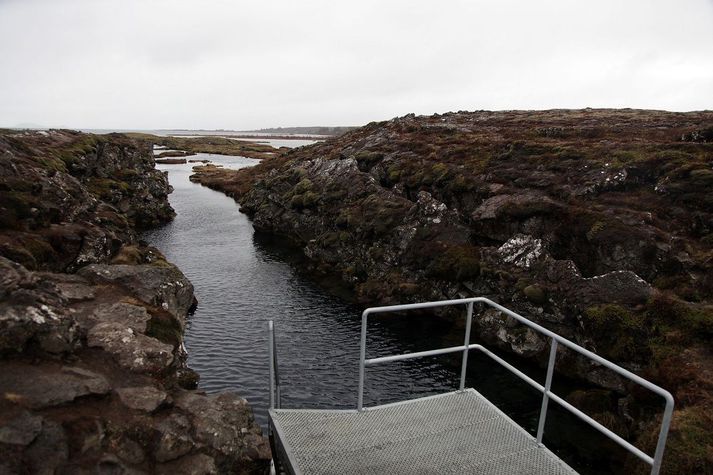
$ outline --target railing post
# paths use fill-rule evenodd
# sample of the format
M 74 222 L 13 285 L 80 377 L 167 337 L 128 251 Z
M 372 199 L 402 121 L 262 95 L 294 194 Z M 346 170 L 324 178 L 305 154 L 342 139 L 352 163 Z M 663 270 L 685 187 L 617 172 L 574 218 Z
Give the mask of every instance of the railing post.
M 544 430 L 547 414 L 548 403 L 556 357 L 557 349 L 557 339 L 552 338 L 548 365 L 541 407 L 538 424 L 537 437 L 537 443 L 542 445 L 542 441 Z
M 274 325 L 271 319 L 268 323 L 268 346 L 269 368 L 269 398 L 270 402 L 269 406 L 270 410 L 275 408 L 275 378 L 274 355 Z
M 459 389 L 464 390 L 465 386 L 466 374 L 468 358 L 469 351 L 468 346 L 470 342 L 470 336 L 472 319 L 473 311 L 473 302 L 468 302 L 467 307 L 466 323 L 464 343 L 465 349 L 463 350 L 462 361 L 460 384 Z
M 274 326 L 273 328 L 273 362 L 274 370 L 275 392 L 275 407 L 280 410 L 281 406 L 281 390 L 279 369 L 277 353 L 277 343 L 276 339 L 274 335 Z
M 661 468 L 662 460 L 672 416 L 674 404 L 674 398 L 668 393 L 665 398 L 666 400 L 666 404 L 662 418 L 662 422 L 659 434 L 659 436 L 653 460 L 651 475 L 658 475 Z
M 365 310 L 362 315 L 361 327 L 360 350 L 359 372 L 358 393 L 357 410 L 362 412 L 363 406 L 363 398 L 364 388 L 365 370 L 366 348 L 366 341 L 367 325 L 368 311 Z

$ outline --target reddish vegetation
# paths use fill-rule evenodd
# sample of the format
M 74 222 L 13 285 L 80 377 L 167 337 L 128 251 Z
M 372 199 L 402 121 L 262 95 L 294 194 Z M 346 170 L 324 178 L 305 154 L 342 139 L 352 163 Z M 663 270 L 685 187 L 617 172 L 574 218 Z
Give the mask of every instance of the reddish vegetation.
M 137 242 L 137 230 L 169 221 L 175 215 L 166 198 L 171 189 L 165 175 L 155 169 L 151 146 L 121 135 L 96 136 L 69 131 L 25 132 L 0 130 L 0 473 L 248 473 L 264 473 L 269 459 L 269 447 L 245 400 L 232 393 L 208 395 L 195 391 L 198 375 L 186 367 L 183 335 L 189 310 L 195 303 L 192 284 L 155 249 Z
M 410 116 L 368 125 L 337 138 L 275 156 L 250 169 L 238 171 L 198 168 L 195 180 L 236 197 L 259 230 L 282 234 L 302 247 L 316 270 L 339 273 L 365 303 L 387 303 L 478 294 L 488 295 L 667 387 L 678 401 L 665 464 L 667 473 L 700 473 L 713 471 L 713 428 L 703 416 L 713 405 L 713 382 L 709 376 L 713 322 L 713 112 L 671 113 L 656 110 L 574 110 L 455 113 L 425 117 Z M 615 403 L 608 417 L 651 450 L 653 425 L 643 429 L 627 417 L 651 421 L 654 402 L 640 394 L 625 396 L 620 383 L 565 357 L 559 370 L 606 387 Z M 547 347 L 516 328 L 498 333 L 505 321 L 495 319 L 478 327 L 479 336 L 515 353 L 541 359 Z

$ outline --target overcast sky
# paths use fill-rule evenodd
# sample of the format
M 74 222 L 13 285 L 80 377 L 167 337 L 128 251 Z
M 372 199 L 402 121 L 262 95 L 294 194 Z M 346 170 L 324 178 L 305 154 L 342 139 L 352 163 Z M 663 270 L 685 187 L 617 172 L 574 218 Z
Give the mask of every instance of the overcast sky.
M 713 109 L 713 0 L 465 1 L 326 1 L 0 0 L 0 126 L 34 125 L 80 128 L 216 128 L 247 129 L 276 126 L 357 125 L 410 113 L 425 114 L 455 110 L 602 107 L 628 107 L 685 110 Z

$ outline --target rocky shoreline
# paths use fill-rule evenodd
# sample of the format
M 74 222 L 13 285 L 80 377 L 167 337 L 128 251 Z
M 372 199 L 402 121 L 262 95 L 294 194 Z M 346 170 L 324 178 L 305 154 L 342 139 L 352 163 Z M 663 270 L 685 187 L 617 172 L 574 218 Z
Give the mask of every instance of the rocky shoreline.
M 119 135 L 98 136 L 68 131 L 30 132 L 0 131 L 0 375 L 0 473 L 265 473 L 270 457 L 269 448 L 246 400 L 233 393 L 207 394 L 195 390 L 199 376 L 186 367 L 182 336 L 195 299 L 191 282 L 156 250 L 137 240 L 138 231 L 167 222 L 174 214 L 166 198 L 171 190 L 165 175 L 155 169 L 151 144 Z
M 237 171 L 197 166 L 191 179 L 237 199 L 257 230 L 282 235 L 302 248 L 316 272 L 335 273 L 352 286 L 363 303 L 380 304 L 486 295 L 665 387 L 675 395 L 677 406 L 664 464 L 666 473 L 701 473 L 713 470 L 713 389 L 711 344 L 713 325 L 713 112 L 670 113 L 657 110 L 575 110 L 451 113 L 426 117 L 407 116 L 366 126 L 331 140 L 274 156 L 249 169 Z M 653 450 L 659 404 L 610 374 L 563 351 L 556 367 L 563 374 L 598 385 L 599 389 L 569 395 L 570 401 L 639 445 Z M 494 312 L 485 312 L 477 322 L 478 337 L 506 351 L 540 361 L 546 360 L 547 342 Z

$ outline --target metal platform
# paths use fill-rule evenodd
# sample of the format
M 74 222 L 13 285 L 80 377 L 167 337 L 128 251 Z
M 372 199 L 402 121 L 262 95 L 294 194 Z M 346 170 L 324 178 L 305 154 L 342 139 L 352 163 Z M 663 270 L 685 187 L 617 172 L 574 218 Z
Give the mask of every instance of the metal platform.
M 296 474 L 422 474 L 467 473 L 512 475 L 521 474 L 576 474 L 573 470 L 472 388 L 429 397 L 369 408 L 362 411 L 273 409 L 269 412 L 271 427 L 276 435 L 275 440 L 286 470 Z
M 485 297 L 369 308 L 362 313 L 358 388 L 356 410 L 322 410 L 282 409 L 280 385 L 273 321 L 268 324 L 270 391 L 269 429 L 275 463 L 292 474 L 420 474 L 443 473 L 513 474 L 572 474 L 576 472 L 543 446 L 543 439 L 550 400 L 556 403 L 649 465 L 651 475 L 659 474 L 674 405 L 672 394 L 662 388 L 508 309 Z M 651 456 L 551 391 L 559 345 L 662 397 L 665 401 L 655 453 Z M 368 315 L 464 305 L 466 309 L 464 345 L 402 354 L 366 358 Z M 388 405 L 364 408 L 364 387 L 367 367 L 394 362 L 450 353 L 462 353 L 459 391 Z M 551 341 L 545 384 L 539 383 L 482 345 L 469 343 L 475 304 L 494 308 L 512 320 L 528 327 Z M 543 394 L 535 438 L 473 389 L 465 388 L 468 353 L 477 350 Z

